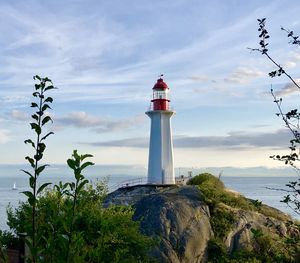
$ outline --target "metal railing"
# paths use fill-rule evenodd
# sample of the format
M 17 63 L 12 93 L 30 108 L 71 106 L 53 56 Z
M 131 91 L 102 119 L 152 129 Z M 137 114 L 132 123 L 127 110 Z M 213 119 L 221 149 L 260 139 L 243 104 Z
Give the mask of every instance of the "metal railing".
M 147 182 L 147 177 L 140 177 L 142 178 L 137 178 L 129 180 L 124 181 L 120 183 L 114 185 L 110 188 L 111 192 L 120 188 L 128 187 L 136 185 L 146 184 Z

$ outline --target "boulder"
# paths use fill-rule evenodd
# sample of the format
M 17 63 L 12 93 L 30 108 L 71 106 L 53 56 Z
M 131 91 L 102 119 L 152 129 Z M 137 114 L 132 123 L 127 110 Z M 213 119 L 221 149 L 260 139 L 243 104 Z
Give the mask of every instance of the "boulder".
M 222 203 L 216 203 L 211 208 L 205 203 L 203 194 L 197 186 L 157 185 L 138 185 L 118 189 L 108 195 L 104 202 L 104 208 L 113 205 L 132 205 L 135 209 L 133 219 L 140 221 L 141 231 L 146 235 L 158 238 L 158 245 L 149 253 L 160 262 L 167 263 L 194 263 L 207 262 L 209 241 L 214 239 L 219 233 L 213 233 L 210 209 L 215 209 L 217 207 L 233 216 L 234 220 L 229 226 L 229 230 L 222 241 L 229 256 L 237 251 L 244 249 L 251 251 L 253 248 L 253 229 L 268 235 L 272 235 L 276 239 L 283 237 L 290 236 L 300 237 L 299 229 L 294 225 L 290 216 L 278 210 L 262 204 L 260 208 L 255 211 L 231 207 Z M 249 203 L 253 202 L 249 199 Z M 222 217 L 222 213 L 218 218 Z
M 135 209 L 134 220 L 141 220 L 141 231 L 145 234 L 150 236 L 159 237 L 160 241 L 159 246 L 153 249 L 151 253 L 160 262 L 185 263 L 200 262 L 205 256 L 208 241 L 213 237 L 213 234 L 209 220 L 210 215 L 208 206 L 203 201 L 200 190 L 195 186 L 157 186 L 150 185 L 146 186 L 136 186 L 119 189 L 109 195 L 104 202 L 104 206 L 108 206 L 113 204 L 120 205 L 134 205 Z

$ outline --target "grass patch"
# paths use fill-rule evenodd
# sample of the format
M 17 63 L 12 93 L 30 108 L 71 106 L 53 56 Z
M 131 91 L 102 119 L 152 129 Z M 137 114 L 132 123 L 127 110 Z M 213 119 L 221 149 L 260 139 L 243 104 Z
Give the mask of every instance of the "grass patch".
M 237 220 L 233 212 L 225 208 L 217 207 L 215 209 L 211 211 L 211 216 L 210 221 L 213 231 L 215 234 L 215 236 L 221 240 L 229 233 L 232 228 L 233 223 Z
M 210 222 L 215 236 L 216 237 L 208 242 L 208 262 L 213 263 L 262 263 L 285 262 L 297 262 L 300 257 L 299 238 L 282 238 L 278 236 L 269 234 L 255 229 L 251 229 L 252 237 L 251 236 L 252 249 L 241 249 L 230 254 L 228 252 L 223 241 L 233 227 L 233 225 L 236 220 L 236 209 L 240 209 L 248 211 L 256 211 L 266 216 L 275 218 L 286 222 L 289 219 L 282 213 L 278 213 L 278 210 L 264 205 L 259 200 L 250 200 L 239 194 L 227 190 L 222 182 L 216 177 L 210 174 L 206 173 L 193 177 L 188 183 L 188 185 L 197 185 L 203 194 L 203 198 L 209 207 L 211 215 Z
M 279 220 L 288 220 L 288 217 L 282 213 L 278 213 L 278 210 L 275 209 L 262 204 L 259 200 L 251 200 L 239 194 L 228 191 L 221 180 L 211 174 L 207 173 L 203 173 L 196 176 L 189 180 L 187 184 L 190 185 L 197 185 L 200 189 L 203 194 L 203 197 L 205 201 L 209 206 L 212 211 L 217 204 L 223 203 L 233 208 L 242 209 L 248 211 L 256 211 L 266 216 L 275 218 Z
M 250 210 L 252 211 L 257 209 L 254 204 L 247 199 L 243 196 L 227 191 L 222 181 L 210 174 L 205 173 L 194 177 L 187 183 L 190 185 L 197 185 L 200 189 L 204 196 L 205 201 L 213 208 L 216 204 L 223 203 L 229 206 L 234 208 L 238 208 L 246 210 Z
M 246 250 L 239 251 L 239 253 L 231 256 L 229 255 L 228 254 L 227 250 L 224 244 L 217 239 L 213 239 L 208 242 L 208 246 L 207 250 L 208 254 L 208 263 L 260 263 L 263 261 L 258 260 L 253 253 L 253 252 Z

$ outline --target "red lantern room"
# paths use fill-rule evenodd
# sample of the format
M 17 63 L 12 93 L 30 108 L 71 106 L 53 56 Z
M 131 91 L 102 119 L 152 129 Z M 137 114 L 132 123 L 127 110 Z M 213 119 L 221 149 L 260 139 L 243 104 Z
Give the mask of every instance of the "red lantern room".
M 169 101 L 170 103 L 169 96 L 169 90 L 168 85 L 164 82 L 162 78 L 159 78 L 153 88 L 153 98 L 151 101 L 153 104 L 153 110 L 160 110 L 165 111 L 169 110 Z

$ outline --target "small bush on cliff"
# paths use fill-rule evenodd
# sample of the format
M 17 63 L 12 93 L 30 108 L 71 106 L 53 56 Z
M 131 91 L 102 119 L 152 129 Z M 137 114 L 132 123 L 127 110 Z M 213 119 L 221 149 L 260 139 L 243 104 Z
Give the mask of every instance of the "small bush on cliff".
M 232 256 L 229 256 L 228 253 L 227 249 L 223 243 L 219 240 L 217 239 L 213 239 L 208 242 L 207 254 L 208 252 L 208 263 L 260 263 L 262 262 L 254 257 L 253 258 L 253 253 L 250 251 L 245 250 L 241 251 L 237 254 L 237 253 Z
M 255 206 L 246 198 L 238 194 L 233 193 L 227 190 L 226 189 L 222 181 L 213 175 L 208 173 L 203 173 L 196 176 L 189 180 L 187 184 L 190 185 L 197 185 L 200 189 L 204 196 L 205 200 L 212 209 L 216 204 L 223 203 L 227 205 L 235 208 L 239 208 L 247 210 L 255 210 Z
M 214 187 L 218 189 L 224 189 L 225 186 L 224 186 L 223 182 L 213 175 L 209 173 L 204 173 L 197 175 L 190 179 L 187 183 L 189 185 L 198 185 L 207 184 Z
M 194 177 L 187 183 L 190 185 L 197 185 L 200 189 L 203 195 L 204 200 L 210 208 L 210 222 L 215 236 L 216 237 L 208 242 L 208 262 L 215 263 L 245 263 L 298 262 L 299 254 L 299 250 L 298 243 L 291 244 L 299 239 L 292 238 L 280 237 L 277 235 L 272 235 L 253 229 L 251 231 L 252 235 L 251 240 L 252 248 L 238 250 L 230 254 L 224 243 L 224 239 L 233 228 L 233 226 L 236 221 L 239 209 L 245 210 L 258 211 L 263 214 L 279 219 L 286 219 L 277 214 L 275 209 L 265 206 L 258 201 L 250 200 L 237 193 L 227 190 L 219 179 L 211 174 L 205 173 Z
M 190 185 L 197 185 L 200 189 L 203 194 L 204 201 L 209 205 L 212 211 L 217 204 L 223 203 L 231 207 L 251 211 L 258 211 L 266 216 L 273 217 L 280 220 L 287 220 L 287 217 L 280 213 L 277 213 L 277 210 L 262 204 L 260 201 L 248 199 L 238 193 L 232 191 L 225 188 L 224 183 L 215 176 L 211 174 L 207 173 L 203 173 L 196 176 L 189 180 L 187 184 Z
M 219 207 L 216 207 L 212 212 L 211 210 L 211 215 L 210 222 L 216 237 L 222 240 L 228 233 L 232 228 L 232 224 L 237 220 L 233 212 L 228 209 L 223 208 Z

